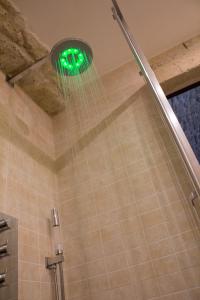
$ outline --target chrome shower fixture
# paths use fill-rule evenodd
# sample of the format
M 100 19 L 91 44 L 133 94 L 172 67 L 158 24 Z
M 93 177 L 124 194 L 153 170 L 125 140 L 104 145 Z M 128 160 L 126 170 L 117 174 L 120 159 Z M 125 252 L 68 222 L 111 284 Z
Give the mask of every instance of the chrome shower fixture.
M 69 38 L 60 41 L 57 43 L 55 45 L 52 49 L 50 55 L 51 62 L 53 67 L 60 76 L 75 76 L 80 74 L 84 72 L 88 69 L 91 64 L 93 59 L 93 55 L 91 47 L 84 41 L 80 39 L 74 38 Z
M 54 209 L 51 209 L 51 225 L 54 227 L 53 232 L 55 245 L 56 249 L 55 254 L 57 255 L 50 257 L 45 257 L 45 265 L 47 269 L 52 270 L 54 271 L 55 289 L 56 299 L 59 300 L 65 300 L 64 278 L 63 270 L 63 266 L 64 258 L 62 245 L 60 243 L 61 236 L 60 235 L 60 223 L 58 211 L 56 208 L 52 208 Z
M 52 222 L 53 227 L 57 227 L 60 226 L 60 223 L 58 211 L 56 208 L 54 208 L 51 210 Z
M 0 219 L 0 231 L 6 230 L 9 229 L 8 223 L 6 219 L 2 218 L 4 219 Z

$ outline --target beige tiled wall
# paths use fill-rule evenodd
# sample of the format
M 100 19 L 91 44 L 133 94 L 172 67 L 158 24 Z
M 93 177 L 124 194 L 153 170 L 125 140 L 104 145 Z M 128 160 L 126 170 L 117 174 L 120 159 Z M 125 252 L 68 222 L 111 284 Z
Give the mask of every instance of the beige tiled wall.
M 52 300 L 52 286 L 50 272 L 45 270 L 44 257 L 53 253 L 52 238 L 49 223 L 50 207 L 58 205 L 60 209 L 63 240 L 65 251 L 65 281 L 67 300 L 130 300 L 146 300 L 150 299 L 165 300 L 196 300 L 200 298 L 200 262 L 199 235 L 191 209 L 186 199 L 192 188 L 186 175 L 176 150 L 155 106 L 154 102 L 137 70 L 133 68 L 133 64 L 128 64 L 102 78 L 106 94 L 101 93 L 94 99 L 74 99 L 66 106 L 66 111 L 55 117 L 53 121 L 17 88 L 14 90 L 6 84 L 2 75 L 0 79 L 0 185 L 1 189 L 0 210 L 19 219 L 19 300 Z
M 137 71 L 127 65 L 103 78 L 104 84 L 108 97 L 101 97 L 82 103 L 83 100 L 74 99 L 66 106 L 66 111 L 54 119 L 54 127 L 56 138 L 56 148 L 59 188 L 59 203 L 65 252 L 65 280 L 67 299 L 72 300 L 145 300 L 149 299 L 166 300 L 200 300 L 200 258 L 199 237 L 196 223 L 186 199 L 191 186 L 183 168 L 175 147 L 154 105 L 154 101 L 149 93 Z
M 48 116 L 17 88 L 15 90 L 7 85 L 2 74 L 0 76 L 0 188 L 1 192 L 0 201 L 0 211 L 17 218 L 19 226 L 19 300 L 48 300 L 52 299 L 52 286 L 49 272 L 45 270 L 44 259 L 46 255 L 52 255 L 52 245 L 51 234 L 49 230 L 49 222 L 50 208 L 54 206 L 55 194 L 55 175 L 52 170 L 52 166 L 51 162 L 54 157 L 54 148 L 52 130 L 52 122 Z

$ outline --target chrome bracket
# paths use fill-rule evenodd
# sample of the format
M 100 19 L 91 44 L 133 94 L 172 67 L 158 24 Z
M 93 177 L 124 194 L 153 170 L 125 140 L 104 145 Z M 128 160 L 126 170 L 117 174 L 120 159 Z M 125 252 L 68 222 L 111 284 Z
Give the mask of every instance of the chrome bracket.
M 200 221 L 200 214 L 199 209 L 200 209 L 198 204 L 195 203 L 198 198 L 198 196 L 196 192 L 197 191 L 192 191 L 189 196 L 188 198 L 192 205 L 194 213 L 199 223 Z M 198 210 L 197 208 L 198 206 Z
M 61 264 L 64 260 L 64 256 L 61 254 L 59 254 L 54 257 L 45 257 L 45 265 L 47 269 L 53 269 L 57 266 L 55 265 Z
M 197 195 L 196 191 L 192 191 L 189 196 L 189 201 L 191 201 L 192 205 L 195 206 L 194 201 L 197 197 Z

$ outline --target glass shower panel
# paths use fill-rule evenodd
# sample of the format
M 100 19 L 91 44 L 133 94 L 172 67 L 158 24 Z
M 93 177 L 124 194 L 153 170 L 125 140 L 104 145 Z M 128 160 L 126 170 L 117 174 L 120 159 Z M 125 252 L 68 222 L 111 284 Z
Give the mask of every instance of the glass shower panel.
M 133 63 L 125 66 L 113 73 L 102 77 L 105 93 L 97 93 L 95 98 L 88 98 L 88 103 L 84 103 L 78 98 L 68 104 L 68 109 L 58 117 L 56 123 L 63 128 L 62 134 L 65 138 L 59 148 L 60 154 L 58 175 L 60 191 L 59 196 L 59 202 L 61 214 L 62 233 L 67 255 L 64 268 L 66 291 L 69 298 L 78 297 L 89 297 L 89 299 L 113 299 L 117 298 L 120 292 L 135 296 L 137 300 L 156 298 L 160 300 L 167 295 L 189 299 L 193 292 L 191 285 L 198 285 L 193 275 L 200 270 L 195 266 L 200 262 L 199 240 L 197 224 L 187 197 L 193 189 L 181 158 L 171 135 L 163 119 L 154 97 Z
M 187 173 L 191 176 L 191 181 L 194 187 L 189 196 L 188 197 L 192 202 L 195 211 L 198 215 L 198 204 L 195 208 L 195 201 L 200 195 L 200 171 L 199 164 L 195 155 L 171 107 L 158 81 L 147 60 L 142 51 L 137 44 L 130 32 L 127 24 L 121 12 L 116 0 L 112 0 L 113 4 L 112 10 L 114 19 L 116 20 L 135 58 L 136 62 L 140 69 L 140 74 L 143 75 L 149 89 L 154 98 L 157 105 L 164 121 L 169 129 L 174 141 L 178 147 L 182 160 L 183 158 Z
M 59 192 L 58 199 L 62 227 L 61 227 L 66 257 L 64 264 L 65 290 L 68 299 L 126 299 L 148 300 L 154 298 L 158 300 L 169 299 L 180 299 L 195 300 L 200 293 L 199 284 L 199 263 L 200 259 L 198 222 L 188 197 L 195 201 L 194 188 L 170 131 L 158 105 L 155 95 L 143 79 L 136 64 L 131 62 L 100 78 L 95 79 L 81 97 L 76 92 L 67 105 L 67 109 L 55 118 L 57 165 Z

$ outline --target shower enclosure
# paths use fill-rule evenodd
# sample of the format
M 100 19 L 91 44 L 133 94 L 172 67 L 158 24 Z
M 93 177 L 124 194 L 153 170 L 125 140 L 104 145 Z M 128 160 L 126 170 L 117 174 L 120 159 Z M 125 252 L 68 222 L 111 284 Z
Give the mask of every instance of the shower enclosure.
M 6 225 L 1 219 L 8 215 L 14 216 L 18 221 L 18 255 L 14 255 L 16 267 L 14 275 L 18 274 L 19 285 L 14 286 L 20 300 L 77 300 L 200 300 L 200 240 L 199 225 L 200 209 L 199 204 L 200 184 L 199 165 L 154 73 L 130 32 L 117 2 L 112 0 L 113 27 L 119 26 L 133 54 L 134 60 L 99 78 L 94 66 L 95 54 L 87 47 L 92 59 L 81 74 L 92 74 L 85 88 L 77 90 L 81 85 L 75 84 L 78 69 L 70 70 L 74 66 L 81 67 L 83 55 L 72 48 L 67 55 L 63 52 L 62 62 L 69 70 L 64 72 L 73 76 L 71 95 L 65 85 L 70 76 L 63 82 L 67 99 L 66 108 L 52 117 L 48 115 L 38 106 L 18 87 L 11 87 L 20 80 L 24 81 L 34 95 L 33 72 L 41 76 L 39 66 L 49 73 L 49 54 L 40 59 L 36 63 L 19 74 L 15 74 L 7 80 L 11 85 L 6 84 L 4 76 L 0 77 L 2 86 L 0 90 L 0 182 L 1 191 L 0 210 L 6 214 L 0 215 L 0 227 Z M 4 257 L 8 239 L 2 235 L 0 250 L 0 264 L 4 264 L 0 271 L 0 295 L 7 299 L 4 288 L 6 273 L 4 262 L 12 259 L 11 255 Z M 77 55 L 72 65 L 66 59 L 69 55 Z M 43 82 L 36 87 L 43 93 Z M 50 210 L 53 206 L 51 223 L 50 225 Z M 55 51 L 53 58 L 58 58 Z
M 61 220 L 64 246 L 67 259 L 64 264 L 65 290 L 69 299 L 131 299 L 144 300 L 155 299 L 159 300 L 178 299 L 196 300 L 200 297 L 199 268 L 200 255 L 199 240 L 199 166 L 188 142 L 157 80 L 146 59 L 132 37 L 116 1 L 113 1 L 112 14 L 119 25 L 133 53 L 137 65 L 130 63 L 107 75 L 102 78 L 105 94 L 100 93 L 94 98 L 75 99 L 67 104 L 67 110 L 55 118 L 55 129 L 62 128 L 62 142 L 57 135 L 56 143 L 58 154 L 59 206 L 61 213 Z

